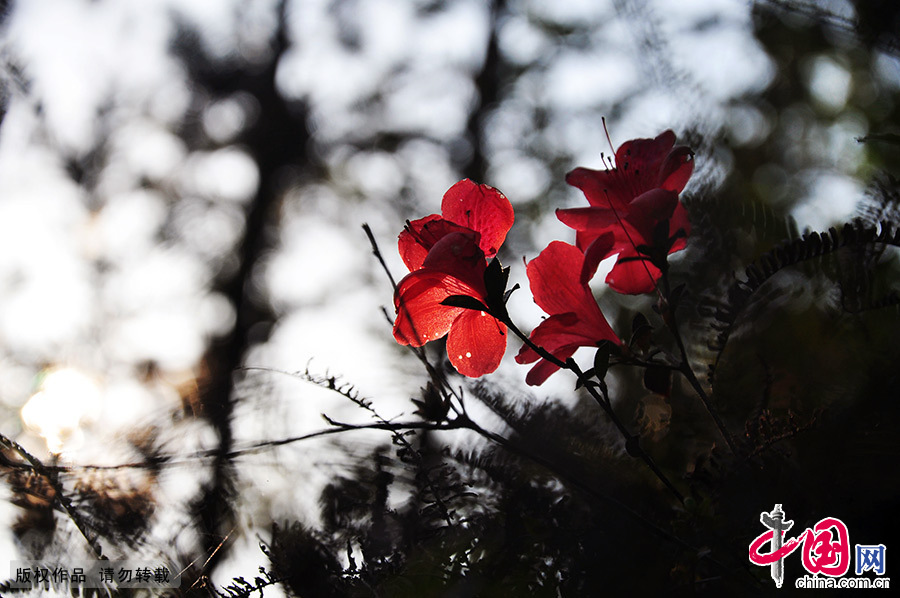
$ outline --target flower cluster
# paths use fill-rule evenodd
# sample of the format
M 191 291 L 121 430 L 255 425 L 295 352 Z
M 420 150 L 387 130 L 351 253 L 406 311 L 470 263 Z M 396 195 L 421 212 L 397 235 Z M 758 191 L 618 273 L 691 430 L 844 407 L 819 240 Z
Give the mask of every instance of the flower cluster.
M 536 346 L 542 347 L 562 363 L 573 355 L 577 348 L 595 346 L 603 340 L 619 342 L 600 309 L 587 283 L 595 271 L 591 268 L 585 269 L 585 256 L 577 247 L 555 240 L 527 265 L 526 271 L 535 302 L 549 315 L 532 333 L 530 339 Z M 535 349 L 525 344 L 516 357 L 516 362 L 524 364 L 539 361 L 526 375 L 526 382 L 530 385 L 541 385 L 559 366 L 545 359 L 540 359 Z M 602 238 L 608 243 L 612 243 L 612 235 L 606 235 Z
M 591 207 L 557 210 L 557 216 L 565 224 L 576 230 L 576 245 L 587 254 L 590 263 L 618 254 L 617 262 L 605 281 L 615 291 L 627 294 L 643 294 L 654 290 L 667 254 L 684 248 L 690 228 L 687 212 L 677 198 L 693 172 L 693 153 L 685 146 L 674 147 L 675 135 L 668 129 L 654 139 L 638 139 L 626 142 L 615 153 L 615 166 L 601 171 L 577 168 L 566 175 L 566 182 L 582 190 Z M 613 233 L 614 243 L 598 242 L 605 233 Z
M 652 293 L 667 266 L 667 255 L 684 248 L 691 224 L 679 197 L 693 171 L 693 153 L 685 146 L 675 146 L 675 133 L 667 130 L 654 139 L 636 139 L 624 143 L 604 170 L 577 168 L 566 175 L 567 183 L 583 191 L 589 207 L 556 210 L 559 220 L 576 231 L 574 245 L 555 240 L 527 264 L 526 271 L 535 303 L 549 315 L 532 332 L 515 358 L 519 364 L 535 364 L 525 378 L 528 385 L 540 385 L 573 355 L 579 347 L 596 347 L 605 342 L 621 343 L 602 313 L 589 285 L 602 259 L 618 256 L 605 282 L 616 292 L 628 294 Z M 447 335 L 447 351 L 451 364 L 463 375 L 476 377 L 495 371 L 505 353 L 510 322 L 504 304 L 510 293 L 497 288 L 499 267 L 496 257 L 515 219 L 509 199 L 491 187 L 463 179 L 448 190 L 442 201 L 442 212 L 408 223 L 399 237 L 399 252 L 410 273 L 399 282 L 393 303 L 397 314 L 393 334 L 398 343 L 418 347 Z
M 397 314 L 393 334 L 398 343 L 418 347 L 447 335 L 447 351 L 451 363 L 463 375 L 476 377 L 495 371 L 506 350 L 507 327 L 487 312 L 488 294 L 484 279 L 488 260 L 496 255 L 514 221 L 513 209 L 507 198 L 494 188 L 463 179 L 444 194 L 441 216 L 433 215 L 408 223 L 399 238 L 400 255 L 411 272 L 399 282 L 394 302 Z M 466 296 L 472 300 L 466 307 L 448 299 Z

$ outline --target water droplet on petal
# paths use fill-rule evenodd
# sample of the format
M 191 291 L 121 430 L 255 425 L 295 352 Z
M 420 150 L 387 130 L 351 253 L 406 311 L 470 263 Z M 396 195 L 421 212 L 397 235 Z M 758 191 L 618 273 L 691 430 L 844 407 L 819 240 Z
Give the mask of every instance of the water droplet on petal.
M 471 358 L 471 352 L 467 352 L 466 355 L 467 358 Z

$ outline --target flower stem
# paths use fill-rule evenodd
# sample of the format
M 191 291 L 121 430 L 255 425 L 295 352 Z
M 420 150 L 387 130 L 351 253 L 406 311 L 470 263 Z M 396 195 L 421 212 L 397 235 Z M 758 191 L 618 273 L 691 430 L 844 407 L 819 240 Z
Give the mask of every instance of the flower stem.
M 683 374 L 698 396 L 711 417 L 732 453 L 737 454 L 736 446 L 731 436 L 711 402 L 710 398 L 698 380 L 689 362 L 685 345 L 679 331 L 674 307 L 668 306 L 666 315 L 663 319 L 673 335 L 680 353 L 681 361 L 676 369 Z M 667 268 L 663 268 L 661 279 L 663 293 L 667 302 L 670 295 L 670 287 Z
M 100 545 L 98 535 L 90 532 L 90 528 L 65 492 L 63 487 L 54 468 L 46 465 L 39 459 L 31 454 L 16 442 L 0 433 L 0 447 L 5 447 L 19 454 L 27 463 L 26 467 L 45 479 L 54 491 L 54 501 L 58 502 L 85 540 L 97 559 L 101 560 L 105 558 Z M 15 467 L 17 463 L 11 462 L 7 463 Z M 3 461 L 7 461 L 4 456 Z
M 675 543 L 684 548 L 696 550 L 678 537 L 656 525 L 639 514 L 623 503 L 612 497 L 599 492 L 594 488 L 573 475 L 563 470 L 551 461 L 529 450 L 510 439 L 490 431 L 486 430 L 470 419 L 464 417 L 463 421 L 458 422 L 460 428 L 472 430 L 486 439 L 547 469 L 563 481 L 600 500 L 610 503 L 640 523 L 644 525 L 653 533 L 665 540 Z
M 515 325 L 507 313 L 495 314 L 510 330 L 541 357 L 559 367 L 573 372 L 587 391 L 608 416 L 626 442 L 626 449 L 629 454 L 643 460 L 654 474 L 672 494 L 676 497 L 679 502 L 684 503 L 684 496 L 665 475 L 648 454 L 644 451 L 639 442 L 639 435 L 632 434 L 616 414 L 609 399 L 605 384 L 601 380 L 599 385 L 584 383 L 587 377 L 574 360 L 562 361 L 557 358 L 540 346 L 536 344 Z

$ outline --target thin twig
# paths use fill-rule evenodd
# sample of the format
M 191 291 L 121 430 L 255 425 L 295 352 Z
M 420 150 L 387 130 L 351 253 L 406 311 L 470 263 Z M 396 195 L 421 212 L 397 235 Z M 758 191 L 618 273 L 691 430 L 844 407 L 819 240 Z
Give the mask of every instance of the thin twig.
M 366 234 L 370 242 L 373 252 L 373 253 L 381 265 L 389 280 L 394 291 L 396 292 L 398 288 L 396 283 L 388 267 L 378 246 L 377 242 L 371 229 L 367 223 L 363 223 L 362 227 Z
M 677 499 L 680 503 L 684 503 L 684 496 L 674 485 L 639 444 L 639 437 L 631 433 L 616 414 L 609 399 L 605 383 L 601 380 L 598 386 L 587 382 L 587 376 L 573 360 L 563 362 L 535 343 L 520 330 L 512 321 L 508 314 L 502 314 L 504 324 L 527 345 L 545 359 L 563 369 L 567 369 L 575 374 L 578 380 L 606 413 L 626 442 L 626 448 L 629 453 L 643 460 L 654 474 Z M 601 393 L 597 392 L 597 387 L 601 388 Z
M 413 422 L 400 423 L 390 422 L 381 417 L 372 407 L 351 398 L 353 402 L 364 407 L 369 411 L 375 414 L 379 421 L 372 424 L 348 424 L 325 418 L 329 423 L 336 427 L 336 431 L 344 431 L 368 429 L 381 429 L 390 431 L 395 434 L 402 430 L 414 429 L 451 430 L 467 429 L 475 432 L 484 438 L 547 469 L 556 476 L 596 498 L 618 507 L 662 538 L 675 543 L 684 548 L 696 550 L 679 538 L 657 526 L 617 500 L 600 492 L 560 469 L 551 461 L 530 451 L 504 436 L 484 429 L 466 415 L 461 415 L 445 423 Z M 330 384 L 324 387 L 350 398 L 346 392 L 342 392 L 340 387 Z M 310 382 L 323 385 L 314 379 L 308 378 Z
M 408 451 L 416 461 L 417 466 L 422 468 L 425 485 L 430 492 L 444 520 L 449 525 L 453 524 L 451 512 L 442 498 L 428 470 L 424 469 L 424 465 L 420 451 L 414 448 L 401 431 L 409 428 L 396 429 L 386 428 L 391 431 L 394 443 Z M 389 426 L 393 423 L 384 418 L 371 406 L 371 402 L 361 397 L 354 387 L 349 385 L 336 386 L 334 376 L 326 379 L 313 376 L 307 371 L 303 376 L 306 381 L 329 389 L 342 395 L 359 407 L 369 412 L 379 424 Z M 341 427 L 346 430 L 351 428 L 347 425 L 324 416 L 329 424 Z
M 261 452 L 266 450 L 299 442 L 338 434 L 349 431 L 370 429 L 379 430 L 419 429 L 424 430 L 456 430 L 459 426 L 414 420 L 412 421 L 359 424 L 348 424 L 325 419 L 333 426 L 305 434 L 278 439 L 257 442 L 233 449 L 223 456 L 231 459 Z M 216 448 L 191 453 L 180 458 L 173 456 L 161 456 L 149 461 L 140 461 L 109 465 L 84 464 L 70 465 L 43 465 L 37 466 L 31 463 L 21 463 L 5 462 L 4 466 L 31 471 L 43 475 L 54 473 L 71 473 L 79 471 L 108 471 L 128 469 L 154 468 L 165 462 L 169 466 L 193 465 L 199 460 L 218 457 L 222 455 Z M 0 434 L 0 442 L 7 440 Z
M 526 449 L 511 440 L 500 435 L 482 428 L 472 420 L 462 421 L 460 427 L 474 431 L 484 438 L 498 445 L 543 467 L 562 480 L 595 498 L 605 502 L 618 508 L 661 538 L 674 543 L 684 548 L 696 551 L 696 548 L 648 520 L 626 505 L 614 498 L 599 491 L 575 477 L 560 469 L 551 461 Z
M 64 491 L 56 476 L 57 471 L 52 467 L 48 467 L 39 459 L 31 454 L 16 442 L 0 433 L 0 443 L 17 453 L 29 463 L 30 469 L 47 480 L 55 494 L 54 499 L 58 499 L 59 503 L 83 537 L 98 560 L 105 560 L 101 547 L 97 540 L 97 535 L 89 534 L 87 525 Z
M 459 413 L 464 411 L 462 404 L 462 396 L 453 391 L 443 373 L 428 360 L 424 346 L 415 347 L 408 345 L 423 364 L 436 387 L 440 389 L 455 412 Z M 364 223 L 362 227 L 366 234 L 371 246 L 373 255 L 376 257 L 389 280 L 396 298 L 399 291 L 398 286 L 385 260 L 375 237 L 368 224 Z M 392 326 L 393 322 L 387 310 L 383 309 L 385 317 Z M 456 398 L 460 405 L 459 409 L 449 400 L 450 396 Z M 399 302 L 398 309 L 403 309 L 408 318 L 408 312 L 405 304 Z M 412 327 L 418 341 L 422 341 L 414 327 Z M 451 395 L 444 394 L 447 390 Z
M 681 356 L 681 362 L 678 369 L 685 377 L 700 399 L 715 423 L 720 433 L 726 442 L 732 454 L 737 454 L 737 449 L 731 436 L 711 402 L 709 397 L 696 377 L 690 365 L 685 346 L 678 327 L 675 311 L 674 307 L 668 306 L 668 318 L 663 318 L 665 322 L 673 334 Z M 661 279 L 663 292 L 667 299 L 670 295 L 670 285 L 667 272 L 664 267 Z

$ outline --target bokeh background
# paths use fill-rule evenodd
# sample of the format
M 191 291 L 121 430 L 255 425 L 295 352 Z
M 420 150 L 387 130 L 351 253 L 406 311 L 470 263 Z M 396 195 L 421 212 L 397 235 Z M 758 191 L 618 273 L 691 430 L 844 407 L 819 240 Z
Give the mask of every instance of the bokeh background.
M 518 218 L 501 258 L 527 290 L 523 264 L 552 239 L 572 240 L 553 210 L 584 201 L 563 179 L 573 166 L 602 167 L 601 152 L 610 155 L 603 119 L 615 144 L 672 129 L 697 152 L 697 170 L 684 195 L 757 206 L 780 222 L 820 230 L 867 209 L 873 176 L 896 168 L 900 77 L 897 12 L 890 1 L 584 0 L 561 2 L 534 0 L 219 0 L 46 0 L 5 3 L 0 32 L 3 121 L 0 127 L 0 432 L 44 460 L 73 468 L 61 478 L 128 499 L 150 530 L 134 554 L 197 559 L 216 584 L 255 573 L 263 558 L 257 546 L 276 520 L 318 518 L 315 495 L 325 482 L 389 440 L 378 433 L 287 444 L 225 460 L 203 450 L 225 452 L 326 428 L 321 412 L 339 419 L 364 418 L 329 393 L 292 375 L 305 370 L 350 381 L 388 418 L 410 413 L 423 377 L 418 360 L 393 342 L 382 307 L 391 307 L 391 288 L 360 225 L 368 222 L 395 277 L 403 274 L 395 240 L 405 221 L 438 212 L 443 191 L 463 176 L 495 186 L 510 198 Z M 88 549 L 72 529 L 42 535 L 41 521 L 22 519 L 23 506 L 0 479 L 0 565 L 34 552 L 72 554 Z M 527 390 L 512 347 L 495 378 L 534 401 L 567 401 L 570 379 Z M 524 329 L 535 325 L 541 315 L 524 289 L 509 304 Z M 163 466 L 90 471 L 78 466 L 140 463 L 150 455 L 167 455 Z

